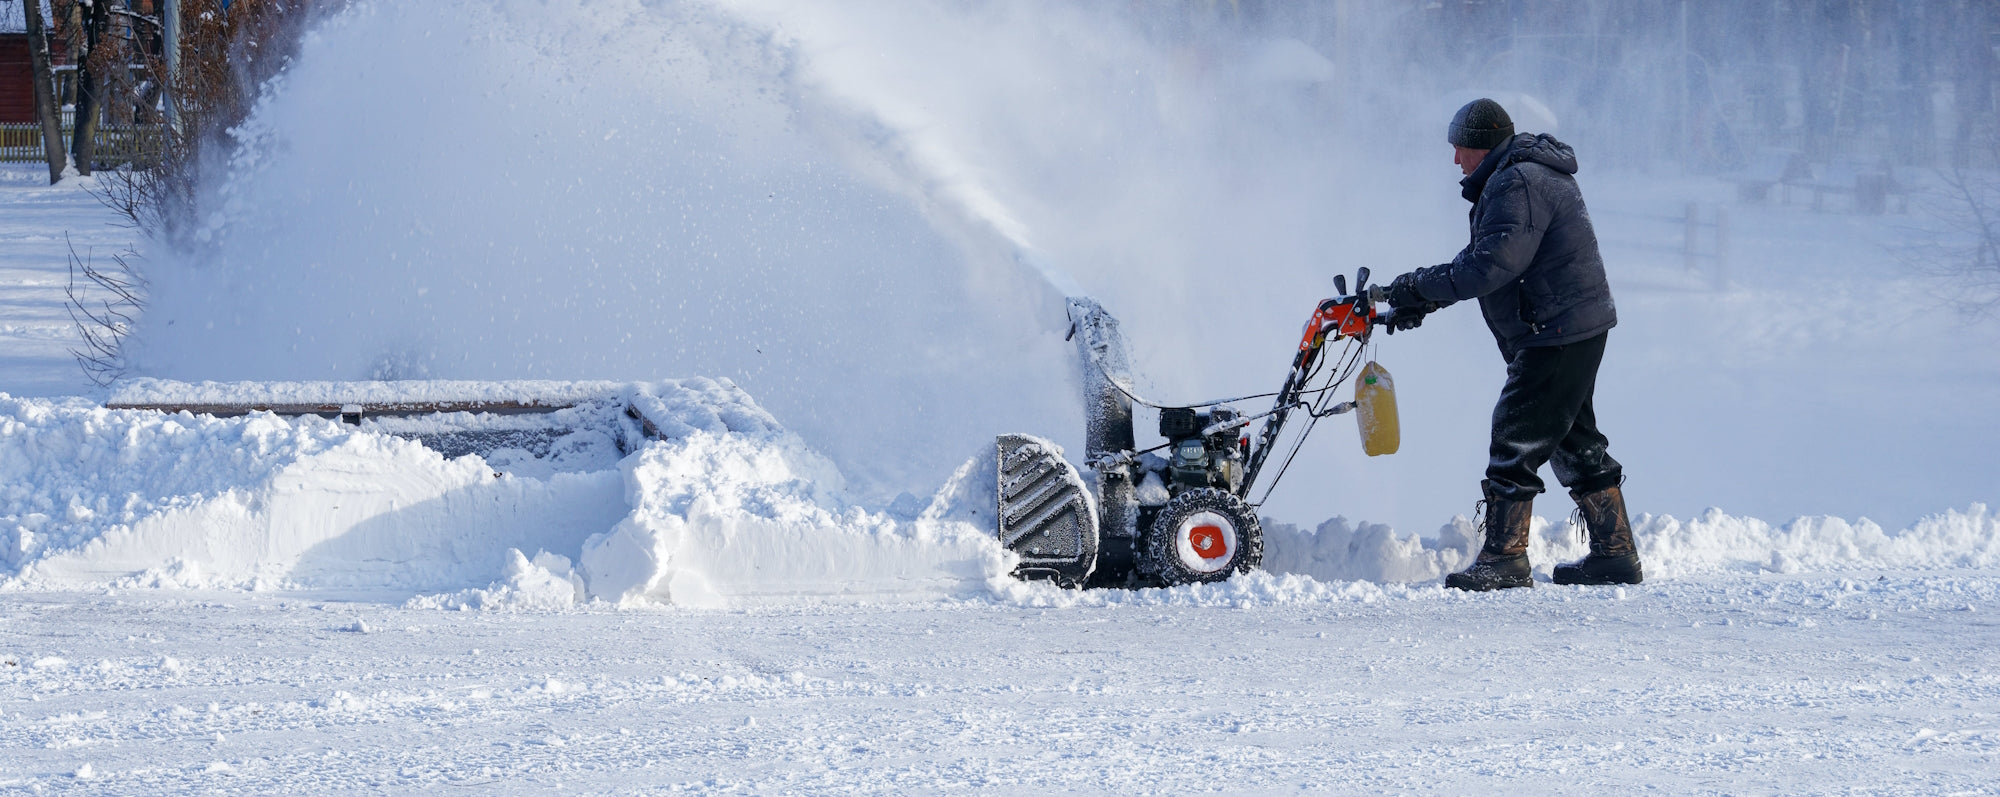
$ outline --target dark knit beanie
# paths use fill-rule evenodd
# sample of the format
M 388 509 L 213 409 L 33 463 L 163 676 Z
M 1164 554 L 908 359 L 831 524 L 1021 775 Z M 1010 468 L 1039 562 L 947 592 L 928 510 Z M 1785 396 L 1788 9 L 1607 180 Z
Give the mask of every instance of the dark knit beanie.
M 1510 118 L 1502 106 L 1492 99 L 1480 98 L 1464 105 L 1456 114 L 1448 129 L 1448 140 L 1453 145 L 1474 150 L 1492 150 L 1514 137 L 1514 128 Z

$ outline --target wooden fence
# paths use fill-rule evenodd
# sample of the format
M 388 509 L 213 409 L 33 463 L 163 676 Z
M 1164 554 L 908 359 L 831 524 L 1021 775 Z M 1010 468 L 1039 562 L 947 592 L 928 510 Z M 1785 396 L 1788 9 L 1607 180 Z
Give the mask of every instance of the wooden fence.
M 147 165 L 157 161 L 163 143 L 164 127 L 158 124 L 130 125 L 99 124 L 95 137 L 95 160 L 98 167 L 108 167 L 128 163 Z M 0 162 L 43 162 L 45 158 L 40 124 L 30 123 L 0 123 Z M 66 145 L 73 134 L 72 127 L 65 125 L 61 131 Z

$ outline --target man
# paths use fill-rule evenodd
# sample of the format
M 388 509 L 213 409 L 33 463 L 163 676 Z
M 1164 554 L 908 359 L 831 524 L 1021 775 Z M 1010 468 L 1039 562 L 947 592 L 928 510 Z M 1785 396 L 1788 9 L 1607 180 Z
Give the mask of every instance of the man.
M 1616 325 L 1616 313 L 1592 225 L 1573 175 L 1578 167 L 1571 148 L 1547 135 L 1515 135 L 1509 116 L 1496 101 L 1481 98 L 1460 108 L 1447 130 L 1470 209 L 1471 242 L 1450 262 L 1400 275 L 1387 287 L 1387 299 L 1395 308 L 1392 331 L 1419 326 L 1424 315 L 1457 301 L 1476 299 L 1508 365 L 1506 381 L 1494 411 L 1489 464 L 1484 481 L 1484 543 L 1472 566 L 1445 579 L 1448 587 L 1481 591 L 1534 585 L 1527 555 L 1532 501 L 1545 487 L 1537 471 L 1547 462 L 1579 506 L 1589 535 L 1589 555 L 1553 570 L 1558 584 L 1637 584 L 1643 578 L 1621 492 L 1622 468 L 1607 452 L 1607 440 L 1597 429 L 1593 406 L 1594 385 L 1609 329 Z

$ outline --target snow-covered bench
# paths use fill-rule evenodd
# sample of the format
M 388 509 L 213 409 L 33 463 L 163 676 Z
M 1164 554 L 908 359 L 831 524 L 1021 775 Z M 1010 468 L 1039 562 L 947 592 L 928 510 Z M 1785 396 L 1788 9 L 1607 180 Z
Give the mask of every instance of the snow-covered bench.
M 1892 168 L 1884 161 L 1869 163 L 1847 160 L 1830 163 L 1820 176 L 1806 185 L 1814 192 L 1814 211 L 1822 210 L 1826 194 L 1846 194 L 1854 197 L 1853 208 L 1856 212 L 1877 215 L 1885 213 L 1889 196 L 1897 196 L 1899 203 L 1899 212 L 1906 212 L 1908 189 L 1896 179 Z

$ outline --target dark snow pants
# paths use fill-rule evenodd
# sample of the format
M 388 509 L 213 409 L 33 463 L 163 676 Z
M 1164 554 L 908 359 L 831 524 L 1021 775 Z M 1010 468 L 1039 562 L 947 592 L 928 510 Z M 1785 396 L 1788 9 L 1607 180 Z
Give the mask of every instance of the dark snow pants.
M 1594 382 L 1604 353 L 1606 334 L 1562 346 L 1522 348 L 1509 358 L 1506 382 L 1494 411 L 1486 486 L 1509 500 L 1530 500 L 1545 489 L 1537 472 L 1544 463 L 1550 463 L 1560 483 L 1574 491 L 1592 492 L 1620 483 L 1623 467 L 1607 453 L 1608 440 L 1597 428 L 1593 407 Z

